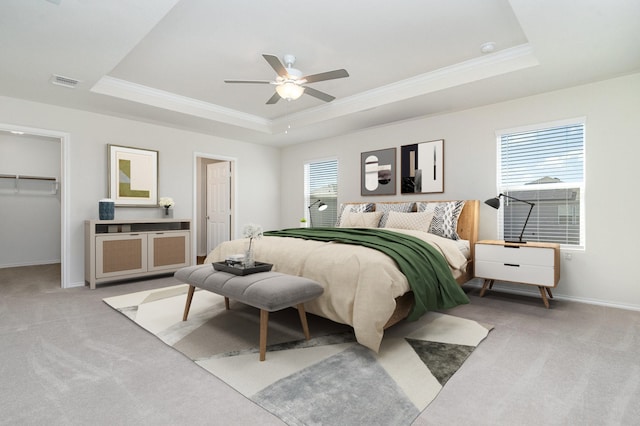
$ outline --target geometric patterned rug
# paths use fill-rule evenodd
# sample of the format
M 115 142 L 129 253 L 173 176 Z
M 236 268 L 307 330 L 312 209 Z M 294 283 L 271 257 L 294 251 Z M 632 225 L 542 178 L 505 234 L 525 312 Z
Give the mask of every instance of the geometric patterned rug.
M 415 322 L 404 321 L 387 330 L 378 354 L 356 343 L 351 328 L 308 313 L 311 340 L 305 341 L 296 309 L 288 309 L 270 313 L 266 361 L 259 362 L 259 310 L 231 300 L 231 310 L 225 310 L 223 297 L 200 289 L 194 295 L 188 320 L 183 323 L 182 318 L 188 285 L 180 285 L 107 298 L 103 301 L 170 346 L 177 350 L 245 396 L 291 425 L 403 425 L 410 424 L 429 404 L 492 328 L 473 321 L 431 311 Z

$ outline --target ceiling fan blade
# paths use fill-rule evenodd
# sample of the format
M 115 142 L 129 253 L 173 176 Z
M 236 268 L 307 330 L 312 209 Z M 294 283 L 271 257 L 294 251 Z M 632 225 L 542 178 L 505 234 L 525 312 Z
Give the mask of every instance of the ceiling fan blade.
M 328 94 L 312 88 L 310 87 L 304 86 L 305 90 L 304 93 L 310 95 L 326 102 L 330 102 L 334 100 L 336 98 L 335 97 Z
M 269 84 L 272 82 L 268 81 L 248 80 L 224 80 L 225 83 L 230 83 L 257 84 Z
M 269 64 L 276 72 L 278 76 L 285 78 L 287 78 L 288 74 L 288 73 L 285 67 L 282 63 L 277 56 L 265 54 L 262 55 Z
M 274 104 L 278 102 L 281 98 L 279 94 L 277 92 L 265 103 L 268 104 Z
M 310 83 L 329 80 L 341 78 L 349 77 L 348 72 L 344 69 L 338 69 L 340 70 L 335 70 L 317 74 L 302 77 L 302 79 L 306 80 L 306 83 Z

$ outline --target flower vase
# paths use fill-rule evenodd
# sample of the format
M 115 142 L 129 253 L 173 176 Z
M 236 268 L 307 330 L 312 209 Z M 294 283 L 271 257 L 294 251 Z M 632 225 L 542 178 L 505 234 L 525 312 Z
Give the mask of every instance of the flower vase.
M 255 266 L 254 252 L 254 248 L 250 242 L 246 250 L 245 249 L 244 267 L 247 268 L 251 268 Z
M 168 218 L 166 219 L 173 218 L 173 211 L 168 207 L 164 207 L 163 210 L 163 218 Z

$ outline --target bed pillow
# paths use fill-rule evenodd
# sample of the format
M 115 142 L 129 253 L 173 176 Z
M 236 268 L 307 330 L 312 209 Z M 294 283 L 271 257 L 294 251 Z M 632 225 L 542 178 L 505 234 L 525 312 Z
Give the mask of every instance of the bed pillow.
M 345 227 L 356 228 L 377 228 L 381 217 L 383 213 L 381 212 L 356 212 L 350 211 L 343 213 L 340 225 L 341 228 L 347 228 Z
M 343 214 L 346 212 L 370 212 L 374 211 L 375 204 L 371 203 L 359 203 L 354 204 L 341 204 L 339 213 L 337 218 L 336 227 L 340 227 Z
M 375 203 L 375 211 L 378 212 L 379 211 L 383 213 L 382 217 L 378 226 L 381 228 L 384 228 L 387 221 L 389 212 L 393 211 L 396 212 L 403 212 L 405 213 L 412 212 L 414 204 L 413 202 L 402 202 L 398 203 Z
M 390 228 L 416 230 L 428 232 L 433 218 L 433 213 L 422 212 L 420 213 L 407 213 L 391 211 L 389 212 L 385 227 Z
M 433 212 L 433 218 L 430 227 L 429 232 L 450 239 L 457 240 L 460 238 L 456 232 L 458 220 L 465 203 L 464 199 L 459 201 L 441 202 L 418 202 L 417 208 L 418 212 Z

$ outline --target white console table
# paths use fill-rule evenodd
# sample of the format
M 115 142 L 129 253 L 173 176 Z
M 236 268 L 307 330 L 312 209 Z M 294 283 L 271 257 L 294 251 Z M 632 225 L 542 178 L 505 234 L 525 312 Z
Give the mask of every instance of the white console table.
M 149 220 L 85 220 L 85 280 L 93 290 L 100 283 L 143 277 L 174 272 L 182 267 L 191 265 L 190 247 L 191 243 L 191 220 L 153 219 Z

